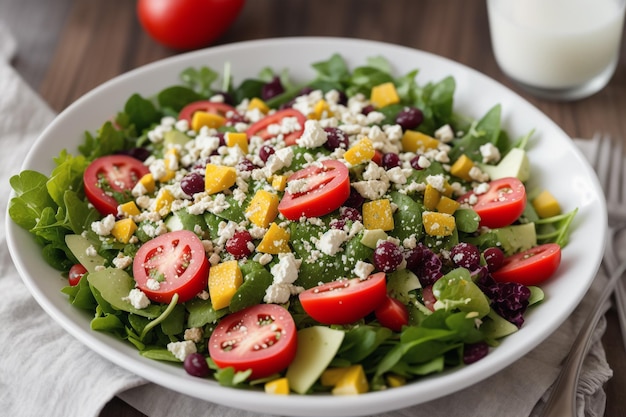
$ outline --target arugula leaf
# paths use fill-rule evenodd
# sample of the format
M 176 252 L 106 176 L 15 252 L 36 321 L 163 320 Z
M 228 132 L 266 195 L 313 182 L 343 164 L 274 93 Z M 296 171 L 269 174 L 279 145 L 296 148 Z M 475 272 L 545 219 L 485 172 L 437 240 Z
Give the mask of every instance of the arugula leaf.
M 197 101 L 207 98 L 189 88 L 181 86 L 173 86 L 168 88 L 167 88 L 158 93 L 157 98 L 158 105 L 162 108 L 170 108 L 176 112 L 180 112 L 184 106 L 195 101 Z
M 37 219 L 41 217 L 45 208 L 56 207 L 56 204 L 47 191 L 47 187 L 48 177 L 38 172 L 30 170 L 26 170 L 10 178 L 10 184 L 15 192 L 16 196 L 9 201 L 9 214 L 12 220 L 21 227 L 27 230 L 33 229 L 37 223 Z
M 218 73 L 210 68 L 206 67 L 197 68 L 189 67 L 181 72 L 180 79 L 189 87 L 198 94 L 204 97 L 209 97 L 212 93 L 211 85 L 218 79 L 219 75 Z
M 152 102 L 140 96 L 139 94 L 135 93 L 127 100 L 123 111 L 129 115 L 131 124 L 134 124 L 138 132 L 140 132 L 149 127 L 154 123 L 159 121 L 161 114 Z

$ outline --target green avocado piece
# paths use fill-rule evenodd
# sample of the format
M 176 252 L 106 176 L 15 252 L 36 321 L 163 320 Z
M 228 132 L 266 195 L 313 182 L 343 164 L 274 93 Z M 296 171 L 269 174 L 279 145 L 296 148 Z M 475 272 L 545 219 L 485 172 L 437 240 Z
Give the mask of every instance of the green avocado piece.
M 484 172 L 488 174 L 492 180 L 508 177 L 515 177 L 524 183 L 530 178 L 530 164 L 525 150 L 518 148 L 513 148 L 505 155 L 497 165 L 479 164 L 479 166 Z
M 537 245 L 536 229 L 534 223 L 524 223 L 526 224 L 514 225 L 492 230 L 496 235 L 497 240 L 501 245 L 502 249 L 506 255 L 511 255 L 531 248 Z

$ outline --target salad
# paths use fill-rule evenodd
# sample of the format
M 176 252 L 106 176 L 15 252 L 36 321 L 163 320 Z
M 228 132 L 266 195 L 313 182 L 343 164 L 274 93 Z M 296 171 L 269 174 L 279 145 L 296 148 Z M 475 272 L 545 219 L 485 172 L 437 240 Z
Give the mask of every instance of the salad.
M 352 394 L 398 386 L 426 375 L 481 360 L 504 337 L 522 328 L 528 307 L 544 299 L 539 286 L 556 272 L 576 209 L 564 214 L 549 190 L 525 188 L 531 173 L 526 151 L 532 132 L 514 140 L 501 128 L 499 104 L 475 121 L 454 112 L 455 79 L 448 77 L 421 86 L 416 83 L 417 70 L 397 77 L 384 57 L 376 57 L 351 70 L 338 54 L 312 65 L 318 76 L 299 85 L 285 72 L 265 67 L 256 78 L 234 83 L 227 66 L 221 76 L 211 68 L 190 68 L 181 73 L 181 84 L 165 88 L 153 97 L 131 96 L 119 113 L 95 132 L 88 132 L 77 156 L 61 150 L 51 175 L 26 170 L 10 179 L 15 193 L 8 210 L 13 221 L 33 233 L 47 262 L 67 276 L 68 284 L 63 290 L 72 306 L 92 312 L 91 328 L 109 333 L 135 346 L 143 357 L 181 363 L 190 374 L 235 387 L 261 386 L 273 394 L 326 392 Z

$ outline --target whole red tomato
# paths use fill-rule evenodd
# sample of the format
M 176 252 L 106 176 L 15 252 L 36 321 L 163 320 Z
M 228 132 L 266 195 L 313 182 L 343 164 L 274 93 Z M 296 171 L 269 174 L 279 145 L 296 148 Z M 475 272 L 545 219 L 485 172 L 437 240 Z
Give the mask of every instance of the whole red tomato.
M 168 47 L 180 50 L 189 50 L 207 46 L 223 34 L 239 14 L 246 0 L 137 0 L 137 12 L 140 23 L 147 33 L 158 42 Z

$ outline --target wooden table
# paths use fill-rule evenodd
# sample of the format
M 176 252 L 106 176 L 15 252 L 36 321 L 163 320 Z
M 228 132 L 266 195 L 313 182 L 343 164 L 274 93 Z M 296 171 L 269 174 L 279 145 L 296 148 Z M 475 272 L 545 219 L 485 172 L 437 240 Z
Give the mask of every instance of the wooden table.
M 588 138 L 600 130 L 626 140 L 626 45 L 622 45 L 622 51 L 618 69 L 608 87 L 590 98 L 570 103 L 543 101 L 521 91 L 502 74 L 493 57 L 489 39 L 485 2 L 476 0 L 343 0 L 296 1 L 292 0 L 249 0 L 235 23 L 217 43 L 221 44 L 253 39 L 293 36 L 331 36 L 360 38 L 389 42 L 427 51 L 450 58 L 482 72 L 515 90 L 547 114 L 571 136 Z M 23 77 L 55 111 L 60 112 L 81 95 L 109 79 L 134 68 L 178 53 L 157 44 L 144 33 L 137 22 L 133 0 L 3 0 L 0 4 L 0 17 L 12 30 L 18 41 L 18 55 L 12 63 Z M 605 415 L 610 417 L 621 415 L 626 407 L 626 362 L 615 313 L 611 309 L 607 316 L 609 324 L 604 340 L 608 359 L 614 371 L 614 376 L 607 384 L 607 409 Z M 102 412 L 101 416 L 135 417 L 143 415 L 115 398 Z

